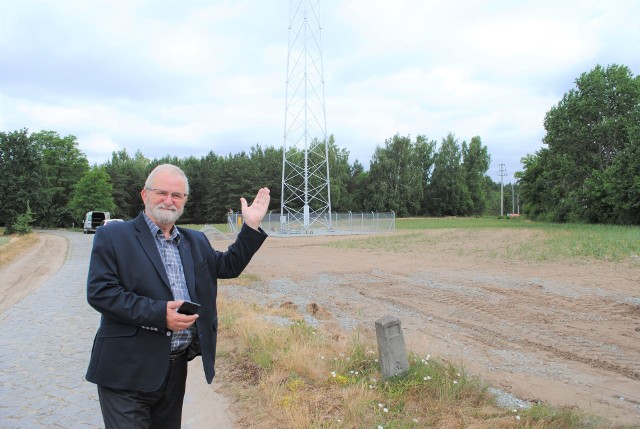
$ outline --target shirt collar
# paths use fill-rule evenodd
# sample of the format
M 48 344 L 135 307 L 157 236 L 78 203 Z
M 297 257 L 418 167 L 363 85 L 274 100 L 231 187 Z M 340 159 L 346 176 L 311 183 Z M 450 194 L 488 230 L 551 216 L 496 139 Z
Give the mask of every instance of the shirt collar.
M 150 230 L 153 237 L 161 236 L 164 239 L 164 235 L 158 226 L 148 217 L 144 211 L 142 213 L 147 224 Z M 175 225 L 173 225 L 170 234 L 170 240 L 174 240 L 179 241 L 181 237 L 180 233 Z

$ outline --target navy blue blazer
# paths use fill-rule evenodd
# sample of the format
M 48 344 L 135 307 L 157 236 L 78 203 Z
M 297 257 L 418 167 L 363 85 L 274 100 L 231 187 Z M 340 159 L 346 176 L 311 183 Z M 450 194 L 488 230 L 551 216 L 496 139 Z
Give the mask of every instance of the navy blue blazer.
M 86 376 L 88 381 L 110 388 L 143 391 L 154 391 L 160 388 L 168 371 L 172 332 L 166 328 L 166 302 L 173 300 L 168 278 L 156 245 L 142 214 L 132 221 L 114 223 L 98 228 L 94 237 L 87 282 L 87 299 L 89 304 L 103 315 L 96 335 Z M 191 300 L 202 305 L 196 324 L 198 334 L 189 350 L 189 360 L 201 354 L 207 383 L 211 383 L 215 373 L 214 367 L 218 324 L 216 302 L 218 278 L 238 277 L 267 237 L 263 230 L 257 231 L 244 225 L 234 243 L 224 252 L 214 250 L 204 234 L 194 230 L 178 228 L 181 235 L 179 250 Z

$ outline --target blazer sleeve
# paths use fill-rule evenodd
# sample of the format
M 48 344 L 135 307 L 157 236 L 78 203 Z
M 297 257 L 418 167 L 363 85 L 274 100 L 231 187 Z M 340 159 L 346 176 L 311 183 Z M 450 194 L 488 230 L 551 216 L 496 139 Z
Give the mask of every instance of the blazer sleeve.
M 215 258 L 216 264 L 216 273 L 218 278 L 234 278 L 239 276 L 266 239 L 268 235 L 261 229 L 255 230 L 244 224 L 241 229 L 235 242 L 228 248 L 226 252 L 215 251 L 217 257 Z

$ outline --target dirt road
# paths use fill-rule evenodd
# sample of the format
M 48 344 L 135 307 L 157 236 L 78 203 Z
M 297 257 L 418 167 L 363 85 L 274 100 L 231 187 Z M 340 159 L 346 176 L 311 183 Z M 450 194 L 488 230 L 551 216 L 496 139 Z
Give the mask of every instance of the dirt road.
M 640 424 L 640 261 L 637 257 L 621 263 L 577 261 L 524 262 L 499 256 L 506 255 L 504 247 L 524 246 L 542 232 L 509 230 L 467 231 L 434 230 L 411 233 L 400 231 L 393 233 L 407 235 L 407 246 L 399 246 L 390 236 L 375 238 L 375 245 L 349 247 L 349 242 L 362 241 L 363 237 L 319 237 L 269 238 L 247 270 L 262 280 L 249 288 L 229 285 L 222 290 L 232 296 L 269 305 L 291 301 L 310 318 L 318 307 L 327 313 L 318 323 L 348 329 L 360 324 L 373 334 L 375 320 L 387 314 L 400 317 L 408 347 L 420 354 L 430 354 L 460 365 L 492 385 L 528 401 L 544 401 L 551 404 L 576 406 L 623 424 Z

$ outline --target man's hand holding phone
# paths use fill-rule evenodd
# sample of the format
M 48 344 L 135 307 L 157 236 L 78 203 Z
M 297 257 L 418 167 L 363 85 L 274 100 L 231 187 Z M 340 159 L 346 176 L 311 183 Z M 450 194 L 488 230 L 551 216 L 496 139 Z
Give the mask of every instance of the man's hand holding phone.
M 196 314 L 200 306 L 199 304 L 193 303 L 186 301 L 178 300 L 180 301 L 167 301 L 167 310 L 166 317 L 168 329 L 174 331 L 181 331 L 189 328 L 199 316 Z

